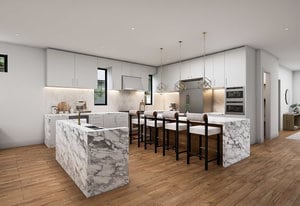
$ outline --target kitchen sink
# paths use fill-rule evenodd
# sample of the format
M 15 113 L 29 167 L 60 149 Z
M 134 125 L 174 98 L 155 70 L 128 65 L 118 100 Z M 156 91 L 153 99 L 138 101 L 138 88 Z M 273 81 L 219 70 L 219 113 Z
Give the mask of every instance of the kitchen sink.
M 85 127 L 96 130 L 103 129 L 103 127 L 99 127 L 92 125 L 88 125 L 90 126 L 85 126 Z

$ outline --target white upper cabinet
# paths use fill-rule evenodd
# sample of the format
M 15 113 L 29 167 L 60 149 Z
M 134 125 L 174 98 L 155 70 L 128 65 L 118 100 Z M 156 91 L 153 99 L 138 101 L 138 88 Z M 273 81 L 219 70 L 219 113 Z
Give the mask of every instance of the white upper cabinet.
M 213 58 L 213 80 L 212 84 L 214 88 L 224 87 L 225 85 L 225 56 L 223 51 L 222 53 L 220 53 L 213 55 L 212 60 Z
M 183 63 L 179 63 L 177 64 L 179 68 L 180 72 L 180 79 L 182 80 L 191 79 L 191 66 L 190 62 L 181 62 Z
M 211 81 L 211 84 L 213 84 L 214 80 L 214 75 L 213 64 L 213 60 L 211 56 L 206 56 L 205 58 L 205 62 L 203 57 L 203 65 L 204 65 L 205 63 L 205 67 L 203 66 L 204 68 L 203 71 L 204 71 L 203 73 L 203 77 L 205 76 L 207 79 Z
M 46 84 L 47 86 L 62 87 L 74 87 L 75 81 L 75 73 L 74 69 L 75 65 L 75 57 L 74 53 L 67 52 L 50 49 L 47 49 L 47 73 Z
M 191 72 L 189 80 L 190 79 L 200 78 L 204 76 L 204 64 L 203 59 L 197 58 L 199 59 L 196 59 L 189 61 L 190 63 Z
M 175 86 L 176 82 L 180 79 L 180 69 L 179 64 L 173 64 L 165 67 L 163 67 L 162 72 L 162 81 L 166 86 L 166 92 L 172 92 L 177 91 Z
M 81 88 L 89 88 L 93 89 L 97 88 L 97 58 L 95 57 L 85 55 L 75 54 L 75 75 L 76 87 Z
M 246 54 L 244 46 L 243 48 L 232 50 L 225 52 L 225 86 L 228 87 L 237 87 L 246 86 Z
M 85 88 L 92 89 L 96 88 L 97 84 L 97 58 L 85 55 L 75 54 L 71 52 L 59 51 L 60 50 L 47 49 L 47 86 L 61 87 L 80 88 Z

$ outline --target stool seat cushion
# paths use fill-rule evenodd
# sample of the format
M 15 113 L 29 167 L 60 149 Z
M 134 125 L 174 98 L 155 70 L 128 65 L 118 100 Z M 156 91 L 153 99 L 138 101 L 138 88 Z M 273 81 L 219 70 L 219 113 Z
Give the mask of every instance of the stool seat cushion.
M 138 119 L 136 118 L 134 119 L 132 119 L 132 124 L 138 124 Z M 140 125 L 143 125 L 144 123 L 144 119 L 140 119 Z
M 155 127 L 155 121 L 151 120 L 147 120 L 147 125 L 145 126 L 154 127 Z M 157 127 L 162 127 L 163 125 L 163 121 L 157 120 Z
M 190 129 L 190 133 L 192 134 L 205 135 L 205 126 L 201 125 L 197 125 L 199 126 L 191 126 Z M 219 134 L 221 133 L 221 129 L 217 127 L 210 127 L 209 125 L 208 130 L 208 136 Z
M 169 130 L 173 130 L 176 131 L 176 123 L 168 123 L 166 124 L 165 125 L 165 129 Z M 185 123 L 178 123 L 178 131 L 183 131 L 187 129 L 187 124 Z

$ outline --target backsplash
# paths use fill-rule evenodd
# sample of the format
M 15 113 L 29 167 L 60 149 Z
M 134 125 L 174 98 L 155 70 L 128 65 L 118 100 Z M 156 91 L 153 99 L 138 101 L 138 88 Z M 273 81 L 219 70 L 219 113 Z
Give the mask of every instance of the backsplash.
M 72 107 L 70 108 L 75 108 L 75 102 L 81 100 L 86 101 L 88 109 L 94 112 L 107 112 L 124 111 L 132 109 L 138 109 L 140 101 L 144 98 L 144 92 L 134 91 L 122 91 L 108 90 L 108 105 L 104 106 L 94 106 L 94 90 L 90 89 L 82 89 L 60 88 L 48 88 L 48 87 L 43 90 L 45 90 L 45 101 L 46 113 L 51 113 L 51 106 L 56 106 L 60 102 L 64 101 L 68 103 Z M 175 102 L 178 106 L 179 100 L 179 93 L 176 92 L 172 93 L 166 93 L 162 94 L 154 93 L 154 105 L 146 105 L 146 110 L 169 110 L 169 104 Z

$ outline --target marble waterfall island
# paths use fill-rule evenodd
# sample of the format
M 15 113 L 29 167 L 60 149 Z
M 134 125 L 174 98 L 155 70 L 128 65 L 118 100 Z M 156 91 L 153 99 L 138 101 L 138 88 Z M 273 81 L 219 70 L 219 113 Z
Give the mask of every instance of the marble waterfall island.
M 91 129 L 84 126 L 86 125 L 79 125 L 69 120 L 60 120 L 56 122 L 56 160 L 72 179 L 84 194 L 87 197 L 89 197 L 103 193 L 125 185 L 129 183 L 128 158 L 129 148 L 128 127 L 105 128 L 101 129 Z

